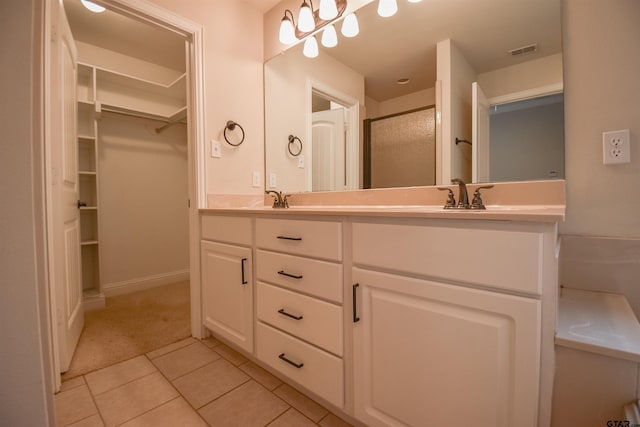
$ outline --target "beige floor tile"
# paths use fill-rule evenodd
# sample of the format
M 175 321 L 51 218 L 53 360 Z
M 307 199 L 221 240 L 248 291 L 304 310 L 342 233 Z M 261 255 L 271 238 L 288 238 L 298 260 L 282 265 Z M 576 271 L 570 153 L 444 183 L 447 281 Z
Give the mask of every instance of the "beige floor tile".
M 220 358 L 219 355 L 199 342 L 195 343 L 179 349 L 154 359 L 152 361 L 156 366 L 165 376 L 171 380 L 188 373 Z
M 86 375 L 85 378 L 90 390 L 93 395 L 97 395 L 125 384 L 134 380 L 145 376 L 157 371 L 151 362 L 144 356 L 139 356 L 134 358 L 99 370 Z
M 273 390 L 277 387 L 283 383 L 279 379 L 251 361 L 248 361 L 239 366 L 239 368 L 249 375 L 255 380 L 269 390 Z
M 318 424 L 323 427 L 352 427 L 352 425 L 343 420 L 334 414 L 330 413 L 322 419 Z
M 171 352 L 194 343 L 198 341 L 191 337 L 186 339 L 173 343 L 169 345 L 147 353 L 146 355 L 149 359 L 153 359 Z
M 212 336 L 200 341 L 209 348 L 212 348 L 222 344 L 220 341 Z
M 316 424 L 296 410 L 291 407 L 289 410 L 280 416 L 273 422 L 268 427 L 309 427 L 318 426 Z
M 213 348 L 213 350 L 233 364 L 237 366 L 247 361 L 248 359 L 236 351 L 226 345 L 222 344 Z
M 100 416 L 101 415 L 96 414 L 94 415 L 89 417 L 72 424 L 71 424 L 67 427 L 104 427 L 104 424 Z
M 95 399 L 100 412 L 107 426 L 111 426 L 119 424 L 134 418 L 171 400 L 179 396 L 179 394 L 163 376 L 158 372 L 156 372 L 128 383 L 119 387 L 95 396 Z
M 207 425 L 204 421 L 190 405 L 182 398 L 177 398 L 165 404 L 127 422 L 120 426 L 122 427 L 206 427 Z
M 328 412 L 325 408 L 321 406 L 311 399 L 286 384 L 284 384 L 274 390 L 274 393 L 280 397 L 303 414 L 316 423 L 322 419 Z
M 59 393 L 55 395 L 56 423 L 60 427 L 68 425 L 98 413 L 96 406 L 87 386 L 84 385 Z
M 211 427 L 263 427 L 287 410 L 289 406 L 273 394 L 251 379 L 250 381 L 212 402 L 199 410 L 200 414 Z
M 173 381 L 173 384 L 194 408 L 199 408 L 248 381 L 250 377 L 226 360 L 221 358 L 190 373 L 180 377 Z
M 83 376 L 81 376 L 65 381 L 63 381 L 61 385 L 60 392 L 68 391 L 69 390 L 73 388 L 81 386 L 86 384 L 86 383 Z

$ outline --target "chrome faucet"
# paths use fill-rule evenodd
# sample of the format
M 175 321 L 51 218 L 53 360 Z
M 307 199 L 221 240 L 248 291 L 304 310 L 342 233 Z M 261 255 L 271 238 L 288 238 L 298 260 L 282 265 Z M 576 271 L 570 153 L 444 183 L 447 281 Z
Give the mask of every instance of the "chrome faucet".
M 280 191 L 281 192 L 270 190 L 265 191 L 266 194 L 273 194 L 274 200 L 273 204 L 273 208 L 287 208 L 289 207 L 287 198 L 288 199 L 289 195 L 285 195 Z
M 460 178 L 455 178 L 450 180 L 454 184 L 458 184 L 459 188 L 458 202 L 457 207 L 459 209 L 468 209 L 470 208 L 467 189 L 465 184 Z

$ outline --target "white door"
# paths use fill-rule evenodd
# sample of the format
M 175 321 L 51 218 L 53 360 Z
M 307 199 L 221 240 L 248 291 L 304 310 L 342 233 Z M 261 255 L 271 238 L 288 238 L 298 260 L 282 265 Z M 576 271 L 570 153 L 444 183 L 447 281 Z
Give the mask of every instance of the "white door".
M 248 352 L 253 352 L 253 294 L 251 249 L 218 243 L 202 241 L 201 246 L 201 278 L 203 297 L 203 321 L 205 326 Z
M 489 104 L 487 98 L 477 82 L 473 82 L 472 86 L 472 179 L 473 182 L 489 182 L 489 158 L 490 136 L 490 123 Z
M 323 191 L 342 190 L 346 189 L 345 136 L 344 109 L 327 110 L 313 113 L 312 126 L 311 177 L 312 191 Z
M 540 302 L 532 298 L 525 298 L 481 290 L 354 268 L 353 273 L 355 302 L 353 338 L 354 342 L 354 358 L 355 416 L 369 426 L 450 426 L 537 427 L 538 399 Z
M 50 232 L 49 257 L 51 264 L 52 297 L 55 320 L 57 341 L 54 345 L 59 372 L 64 372 L 68 369 L 84 323 L 82 300 L 80 240 L 80 219 L 78 203 L 77 124 L 76 84 L 77 78 L 77 52 L 61 2 L 55 0 L 51 2 L 51 43 L 49 69 L 50 81 L 48 85 L 49 94 L 47 105 L 48 128 L 50 133 L 49 146 L 49 186 L 47 190 L 49 201 Z

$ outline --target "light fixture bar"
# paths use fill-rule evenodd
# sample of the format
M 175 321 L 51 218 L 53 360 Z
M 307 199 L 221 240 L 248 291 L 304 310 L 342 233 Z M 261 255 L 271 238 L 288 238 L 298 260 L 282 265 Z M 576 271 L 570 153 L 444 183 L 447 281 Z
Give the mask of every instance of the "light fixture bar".
M 336 17 L 330 20 L 324 20 L 319 17 L 319 10 L 313 11 L 313 15 L 315 26 L 312 30 L 304 32 L 300 31 L 297 26 L 295 30 L 296 38 L 300 40 L 320 29 L 336 20 L 337 18 L 341 17 L 346 9 L 347 5 L 347 0 L 336 0 L 336 5 L 338 12 Z

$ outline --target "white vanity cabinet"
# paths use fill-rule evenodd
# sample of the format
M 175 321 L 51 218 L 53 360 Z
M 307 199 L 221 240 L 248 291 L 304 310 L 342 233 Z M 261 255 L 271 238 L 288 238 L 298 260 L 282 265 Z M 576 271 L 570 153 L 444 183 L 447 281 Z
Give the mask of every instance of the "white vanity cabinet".
M 340 408 L 344 406 L 343 324 L 343 309 L 342 222 L 290 219 L 256 218 L 257 309 L 256 338 L 257 345 L 256 354 L 258 359 L 272 368 Z
M 545 254 L 552 232 L 546 234 L 539 227 L 495 222 L 415 221 L 411 223 L 353 222 L 353 339 L 354 417 L 371 426 L 538 426 L 541 368 L 542 302 L 539 296 L 542 290 L 544 260 L 554 259 L 553 254 Z
M 254 339 L 254 321 L 253 308 L 254 288 L 252 270 L 252 219 L 248 218 L 216 216 L 202 216 L 201 267 L 203 322 L 205 327 L 246 351 L 252 354 Z

